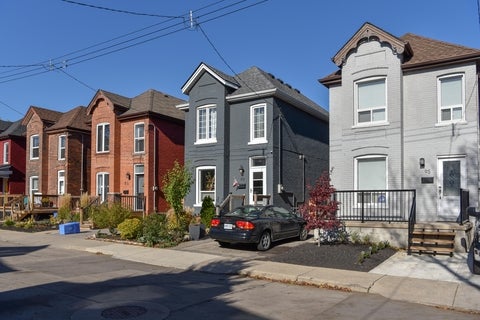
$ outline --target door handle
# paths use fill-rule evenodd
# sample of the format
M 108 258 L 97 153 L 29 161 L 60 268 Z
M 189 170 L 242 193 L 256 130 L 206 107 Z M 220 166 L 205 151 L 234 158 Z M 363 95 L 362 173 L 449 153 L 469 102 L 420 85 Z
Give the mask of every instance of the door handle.
M 438 193 L 439 199 L 442 199 L 442 186 L 438 186 Z

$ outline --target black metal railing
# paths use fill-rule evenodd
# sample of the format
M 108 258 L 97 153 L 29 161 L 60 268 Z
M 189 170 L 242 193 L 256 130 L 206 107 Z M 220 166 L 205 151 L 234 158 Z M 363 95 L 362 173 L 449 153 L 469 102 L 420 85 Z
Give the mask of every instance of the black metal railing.
M 413 232 L 415 227 L 416 221 L 416 195 L 415 193 L 413 200 L 412 206 L 409 214 L 408 223 L 408 245 L 407 243 L 408 248 L 407 252 L 409 256 L 411 253 L 411 245 L 413 236 Z
M 462 225 L 467 221 L 469 220 L 467 209 L 469 206 L 469 191 L 465 189 L 461 189 L 460 192 L 460 207 L 459 220 L 459 224 Z
M 334 199 L 339 202 L 337 213 L 337 217 L 343 220 L 358 221 L 364 222 L 369 221 L 404 222 L 409 219 L 409 215 L 415 202 L 416 192 L 412 189 L 404 190 L 363 190 L 335 191 L 334 195 Z

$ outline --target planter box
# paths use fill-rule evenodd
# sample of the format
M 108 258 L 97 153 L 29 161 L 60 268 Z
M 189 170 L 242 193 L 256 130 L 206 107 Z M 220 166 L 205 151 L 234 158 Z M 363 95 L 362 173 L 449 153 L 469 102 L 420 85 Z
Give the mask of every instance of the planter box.
M 192 240 L 198 240 L 204 237 L 205 235 L 205 225 L 201 224 L 195 224 L 193 225 L 189 225 L 189 233 Z
M 69 222 L 71 223 L 67 223 L 61 224 L 59 226 L 59 231 L 61 235 L 72 234 L 81 232 L 80 231 L 80 223 L 78 222 Z

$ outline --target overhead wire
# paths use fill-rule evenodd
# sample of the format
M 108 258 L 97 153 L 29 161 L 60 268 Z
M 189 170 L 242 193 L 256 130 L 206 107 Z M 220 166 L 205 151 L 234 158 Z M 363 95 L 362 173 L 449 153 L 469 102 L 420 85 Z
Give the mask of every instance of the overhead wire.
M 35 64 L 30 64 L 30 66 L 39 66 L 35 68 L 11 74 L 0 76 L 0 83 L 9 82 L 22 79 L 51 71 L 45 66 L 48 64 L 55 65 L 59 59 L 64 59 L 68 61 L 68 65 L 74 65 L 110 54 L 149 42 L 168 35 L 188 29 L 190 26 L 184 25 L 184 21 L 171 24 L 163 28 L 146 33 L 108 46 L 93 50 L 83 54 L 70 57 L 70 55 L 82 52 L 114 41 L 162 24 L 173 21 L 171 19 L 167 20 L 142 29 L 105 41 L 99 43 L 50 60 Z M 264 0 L 256 3 L 214 16 L 201 22 L 197 22 L 197 24 L 209 22 L 246 9 L 264 2 L 268 0 Z M 241 0 L 223 7 L 215 9 L 197 17 L 197 20 L 225 10 L 246 1 L 247 0 Z M 212 6 L 225 1 L 223 0 L 201 8 L 195 11 L 196 12 Z M 165 33 L 139 41 L 137 40 L 151 36 L 160 32 Z M 177 27 L 174 31 L 165 32 L 166 30 Z M 135 41 L 134 44 L 130 42 Z M 20 70 L 25 68 L 18 68 Z

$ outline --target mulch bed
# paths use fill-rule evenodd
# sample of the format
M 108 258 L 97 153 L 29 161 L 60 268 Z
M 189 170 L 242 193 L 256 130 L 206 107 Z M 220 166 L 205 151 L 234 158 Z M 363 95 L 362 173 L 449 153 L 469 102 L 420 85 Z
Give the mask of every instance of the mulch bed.
M 368 252 L 370 246 L 358 244 L 323 244 L 319 246 L 317 243 L 307 242 L 291 248 L 285 252 L 279 254 L 268 258 L 267 260 L 277 262 L 308 266 L 330 268 L 358 271 L 367 272 L 371 270 L 386 260 L 397 252 L 395 249 L 388 247 L 381 250 L 367 258 L 363 262 L 359 263 L 359 258 L 362 251 Z
M 15 226 L 8 226 L 2 223 L 0 223 L 0 229 L 14 231 L 22 232 L 26 232 L 30 233 L 46 231 L 51 230 L 58 230 L 58 225 L 38 224 L 34 224 L 31 228 L 27 228 Z

